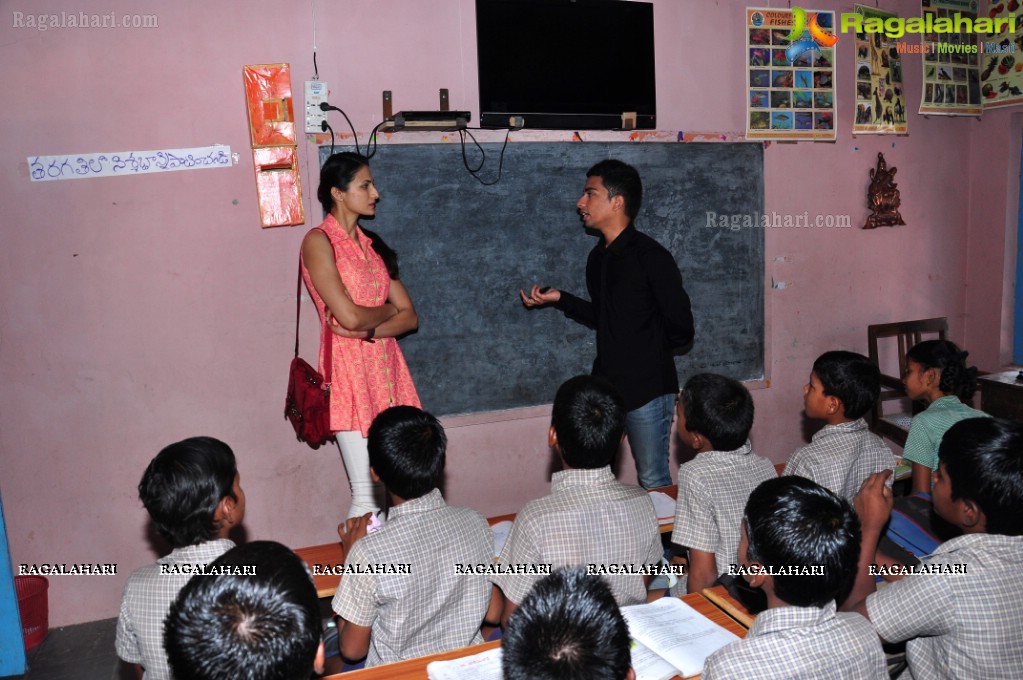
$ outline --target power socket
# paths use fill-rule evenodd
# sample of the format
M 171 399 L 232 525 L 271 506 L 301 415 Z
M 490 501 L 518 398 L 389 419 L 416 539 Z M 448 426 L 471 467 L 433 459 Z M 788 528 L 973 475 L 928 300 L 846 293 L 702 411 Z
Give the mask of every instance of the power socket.
M 326 81 L 314 80 L 305 82 L 305 133 L 314 134 L 323 132 L 322 122 L 327 120 L 327 111 L 320 110 L 320 104 L 328 102 L 329 87 Z

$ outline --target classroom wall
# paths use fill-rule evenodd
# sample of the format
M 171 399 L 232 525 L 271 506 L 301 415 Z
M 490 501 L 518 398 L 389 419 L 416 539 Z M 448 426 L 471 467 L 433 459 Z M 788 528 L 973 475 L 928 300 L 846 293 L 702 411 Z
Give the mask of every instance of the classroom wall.
M 438 88 L 450 88 L 452 108 L 477 111 L 473 0 L 350 0 L 313 3 L 80 0 L 73 12 L 158 15 L 156 29 L 34 29 L 14 26 L 14 13 L 60 12 L 25 0 L 0 2 L 0 63 L 5 64 L 5 133 L 0 140 L 4 240 L 0 256 L 0 477 L 13 562 L 117 562 L 118 576 L 50 578 L 50 624 L 57 625 L 115 616 L 123 583 L 132 569 L 160 555 L 135 489 L 146 463 L 164 444 L 199 433 L 220 437 L 235 449 L 248 499 L 246 535 L 300 546 L 329 541 L 349 499 L 337 452 L 297 444 L 281 413 L 287 366 L 292 350 L 296 258 L 302 235 L 317 222 L 315 144 L 299 144 L 308 220 L 302 228 L 259 228 L 241 80 L 243 64 L 290 61 L 296 93 L 312 73 L 313 9 L 320 74 L 364 137 L 379 119 L 381 90 L 393 90 L 395 110 L 435 108 Z M 909 137 L 851 137 L 852 40 L 838 45 L 838 142 L 770 145 L 765 154 L 766 210 L 786 214 L 849 214 L 857 228 L 867 215 L 866 188 L 878 150 L 897 168 L 906 226 L 889 229 L 770 229 L 766 235 L 767 388 L 756 389 L 755 448 L 780 462 L 805 440 L 800 391 L 816 355 L 835 347 L 864 351 L 869 323 L 943 315 L 985 362 L 996 362 L 1006 345 L 1000 310 L 1012 301 L 1004 289 L 1006 226 L 1017 187 L 1019 121 L 1013 112 L 988 113 L 983 120 L 909 117 Z M 741 134 L 744 118 L 743 7 L 738 1 L 655 0 L 659 128 Z M 448 499 L 491 515 L 509 512 L 548 488 L 547 409 L 449 421 Z M 226 143 L 242 157 L 233 168 L 45 183 L 29 182 L 26 156 L 187 147 Z M 920 94 L 919 58 L 909 55 L 904 66 L 909 111 L 916 111 Z M 305 356 L 313 356 L 317 332 L 308 303 L 302 337 Z M 907 16 L 918 12 L 919 3 L 903 0 L 885 4 Z M 622 480 L 635 480 L 632 461 L 619 465 Z M 509 281 L 508 304 L 516 304 L 514 288 L 530 282 Z M 847 4 L 821 0 L 820 7 L 847 11 Z

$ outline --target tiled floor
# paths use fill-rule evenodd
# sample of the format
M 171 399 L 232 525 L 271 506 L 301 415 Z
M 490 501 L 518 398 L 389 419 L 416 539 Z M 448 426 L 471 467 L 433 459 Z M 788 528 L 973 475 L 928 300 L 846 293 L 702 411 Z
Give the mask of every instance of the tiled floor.
M 29 654 L 27 660 L 28 669 L 25 675 L 5 676 L 10 679 L 51 680 L 134 680 L 134 671 L 117 658 L 114 646 L 116 619 L 112 618 L 93 622 L 51 629 L 43 643 Z

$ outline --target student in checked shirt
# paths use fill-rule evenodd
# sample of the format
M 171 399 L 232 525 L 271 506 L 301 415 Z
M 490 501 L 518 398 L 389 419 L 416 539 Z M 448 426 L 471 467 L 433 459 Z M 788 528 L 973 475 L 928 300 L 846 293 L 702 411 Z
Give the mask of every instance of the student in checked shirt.
M 855 506 L 862 525 L 862 546 L 854 589 L 842 608 L 866 614 L 884 641 L 906 641 L 907 671 L 899 677 L 921 679 L 964 678 L 975 679 L 1018 678 L 1023 667 L 1023 598 L 1020 593 L 1019 573 L 1023 567 L 1023 423 L 999 419 L 979 418 L 960 421 L 947 430 L 941 444 L 932 495 L 935 512 L 964 533 L 941 544 L 914 572 L 876 592 L 871 569 L 878 540 L 892 508 L 892 492 L 884 485 L 888 472 L 871 475 L 855 499 Z
M 865 479 L 872 473 L 895 468 L 896 460 L 890 450 L 878 436 L 870 432 L 864 417 L 876 402 L 880 389 L 880 372 L 876 364 L 860 354 L 846 351 L 831 351 L 823 354 L 814 362 L 809 382 L 804 386 L 804 404 L 807 418 L 825 421 L 825 427 L 813 435 L 812 442 L 796 451 L 788 461 L 784 474 L 801 476 L 817 482 L 851 502 Z
M 371 474 L 385 485 L 391 506 L 386 523 L 374 533 L 366 535 L 370 514 L 348 520 L 338 528 L 345 554 L 345 572 L 331 606 L 341 619 L 339 627 L 340 652 L 344 658 L 354 662 L 365 656 L 367 667 L 430 654 L 482 642 L 481 625 L 486 621 L 496 626 L 500 616 L 501 599 L 483 574 L 458 572 L 459 565 L 490 563 L 493 559 L 493 535 L 485 519 L 473 509 L 448 506 L 437 488 L 443 476 L 447 436 L 435 417 L 413 406 L 394 406 L 383 411 L 374 420 L 367 434 Z M 375 565 L 410 565 L 383 574 Z
M 860 538 L 859 523 L 849 502 L 816 483 L 794 475 L 766 480 L 753 491 L 745 507 L 738 554 L 744 578 L 752 587 L 764 590 L 769 609 L 759 614 L 745 638 L 727 646 L 709 656 L 701 676 L 706 680 L 738 678 L 778 679 L 801 678 L 817 680 L 883 680 L 888 678 L 885 655 L 872 625 L 857 613 L 836 613 L 835 597 L 849 585 L 855 573 Z M 795 570 L 794 574 L 781 573 L 786 569 Z
M 619 448 L 623 436 L 625 411 L 622 399 L 608 381 L 591 376 L 577 376 L 565 382 L 559 389 L 554 401 L 548 439 L 550 447 L 557 451 L 564 468 L 552 476 L 551 495 L 528 502 L 518 514 L 499 558 L 499 565 L 540 564 L 560 566 L 658 565 L 663 553 L 656 514 L 648 493 L 641 488 L 619 482 L 611 471 L 610 465 Z M 520 573 L 500 573 L 489 576 L 506 598 L 502 619 L 505 623 L 541 575 Z M 641 573 L 604 574 L 617 601 L 622 606 L 647 602 L 649 576 Z
M 686 580 L 680 579 L 675 589 L 694 593 L 710 586 L 736 562 L 742 513 L 751 492 L 760 482 L 778 476 L 770 461 L 752 452 L 748 436 L 753 424 L 754 406 L 750 392 L 737 380 L 714 374 L 699 374 L 690 378 L 680 392 L 677 410 L 679 439 L 697 452 L 696 458 L 680 466 L 676 509 L 671 542 L 688 549 L 689 568 Z
M 168 680 L 172 677 L 164 647 L 164 621 L 171 604 L 182 588 L 191 579 L 195 565 L 209 564 L 235 545 L 228 537 L 231 529 L 241 523 L 245 515 L 246 499 L 240 484 L 234 453 L 227 444 L 211 437 L 194 437 L 167 446 L 150 462 L 138 486 L 139 495 L 159 533 L 174 549 L 155 563 L 138 568 L 131 575 L 124 589 L 116 631 L 116 650 L 119 657 L 136 668 L 144 680 Z

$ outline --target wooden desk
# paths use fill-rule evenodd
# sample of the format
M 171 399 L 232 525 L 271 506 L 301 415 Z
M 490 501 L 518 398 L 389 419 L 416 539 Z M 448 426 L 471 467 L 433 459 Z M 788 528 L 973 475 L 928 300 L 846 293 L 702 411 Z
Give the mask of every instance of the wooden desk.
M 317 574 L 317 568 L 332 567 L 344 564 L 344 551 L 339 541 L 330 543 L 297 549 L 294 551 L 307 565 L 313 572 L 313 580 L 319 598 L 333 597 L 340 582 L 340 576 L 331 574 Z
M 701 593 L 705 598 L 741 625 L 747 628 L 751 627 L 755 619 L 755 615 L 745 608 L 739 601 L 729 594 L 726 588 L 721 585 L 703 589 Z
M 432 655 L 336 675 L 325 676 L 324 680 L 427 680 L 426 666 L 433 661 L 454 659 L 482 652 L 499 646 L 499 640 Z M 697 611 L 741 638 L 745 636 L 747 630 L 700 594 L 694 593 L 680 598 Z
M 981 410 L 995 417 L 1014 419 L 1023 422 L 1023 381 L 1016 379 L 1020 372 L 1018 369 L 1004 372 L 978 376 L 981 396 Z

